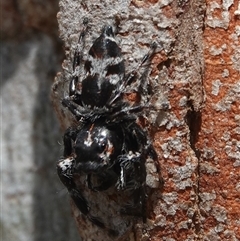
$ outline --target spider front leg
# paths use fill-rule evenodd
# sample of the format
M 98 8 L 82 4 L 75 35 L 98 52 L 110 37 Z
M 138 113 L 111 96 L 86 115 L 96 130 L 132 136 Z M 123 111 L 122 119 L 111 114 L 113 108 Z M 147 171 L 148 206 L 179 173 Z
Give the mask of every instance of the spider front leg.
M 118 236 L 118 231 L 112 229 L 105 226 L 101 219 L 90 214 L 90 208 L 87 201 L 77 186 L 74 180 L 74 175 L 75 169 L 74 167 L 75 163 L 75 159 L 71 157 L 68 158 L 59 160 L 57 164 L 57 169 L 58 175 L 61 181 L 65 186 L 68 190 L 70 196 L 74 202 L 76 206 L 81 213 L 87 217 L 90 222 L 99 227 L 106 230 L 108 232 L 110 236 Z
M 65 133 L 63 138 L 64 148 L 64 158 L 59 160 L 57 164 L 57 172 L 59 177 L 61 181 L 65 186 L 67 188 L 70 195 L 76 205 L 82 214 L 87 215 L 89 211 L 89 209 L 88 204 L 86 200 L 83 196 L 79 189 L 78 189 L 74 180 L 75 164 L 75 160 L 72 156 L 73 152 L 72 142 L 76 139 L 77 133 L 77 129 L 75 128 L 68 128 Z
M 59 177 L 61 181 L 65 186 L 68 190 L 70 196 L 81 213 L 85 214 L 83 215 L 88 215 L 89 211 L 89 209 L 88 204 L 86 200 L 83 196 L 82 194 L 77 187 L 74 181 L 74 175 L 73 177 L 74 171 L 74 166 L 75 160 L 71 157 L 64 159 L 60 159 L 60 160 L 57 164 L 57 172 Z

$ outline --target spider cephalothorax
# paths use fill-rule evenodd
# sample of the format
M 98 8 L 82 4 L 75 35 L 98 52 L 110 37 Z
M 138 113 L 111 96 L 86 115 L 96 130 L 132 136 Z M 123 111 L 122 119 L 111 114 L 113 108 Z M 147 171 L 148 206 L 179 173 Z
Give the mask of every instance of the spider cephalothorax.
M 109 229 L 109 234 L 118 234 L 114 228 L 110 228 L 101 221 L 101 217 L 96 217 L 91 211 L 91 207 L 88 200 L 84 197 L 84 190 L 88 189 L 91 192 L 99 192 L 103 193 L 111 188 L 118 192 L 127 193 L 128 197 L 134 200 L 126 203 L 120 209 L 121 214 L 146 217 L 145 210 L 145 203 L 146 195 L 145 191 L 146 171 L 145 163 L 148 158 L 156 160 L 156 153 L 146 133 L 141 126 L 137 124 L 137 119 L 148 105 L 141 102 L 131 106 L 123 97 L 127 87 L 131 89 L 131 83 L 136 82 L 139 77 L 138 83 L 139 90 L 147 86 L 146 81 L 146 75 L 142 76 L 138 76 L 136 69 L 128 74 L 125 73 L 124 61 L 120 49 L 115 40 L 113 30 L 111 26 L 107 26 L 103 28 L 101 35 L 94 42 L 88 53 L 87 59 L 83 59 L 82 49 L 79 49 L 79 43 L 74 55 L 73 66 L 73 74 L 69 86 L 69 96 L 65 97 L 62 102 L 63 106 L 69 109 L 78 122 L 78 126 L 68 128 L 64 135 L 64 153 L 63 158 L 57 163 L 58 174 L 61 180 L 68 190 L 74 202 L 82 214 L 86 216 L 90 221 L 99 227 Z M 150 60 L 155 48 L 154 44 L 149 53 L 145 55 L 140 65 Z M 84 38 L 86 31 L 86 27 L 80 34 L 79 42 L 84 43 Z M 86 181 L 82 181 L 80 187 L 78 179 L 82 177 L 86 177 Z M 82 78 L 79 78 L 79 71 L 83 71 Z M 142 91 L 139 91 L 139 96 L 143 95 Z

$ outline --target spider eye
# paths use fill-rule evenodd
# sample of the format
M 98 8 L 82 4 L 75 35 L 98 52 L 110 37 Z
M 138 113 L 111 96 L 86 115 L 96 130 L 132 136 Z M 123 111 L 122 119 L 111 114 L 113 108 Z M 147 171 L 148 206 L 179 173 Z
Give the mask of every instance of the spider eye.
M 104 139 L 100 140 L 100 142 L 98 144 L 98 148 L 99 152 L 103 152 L 106 148 L 107 144 L 106 140 L 102 140 Z

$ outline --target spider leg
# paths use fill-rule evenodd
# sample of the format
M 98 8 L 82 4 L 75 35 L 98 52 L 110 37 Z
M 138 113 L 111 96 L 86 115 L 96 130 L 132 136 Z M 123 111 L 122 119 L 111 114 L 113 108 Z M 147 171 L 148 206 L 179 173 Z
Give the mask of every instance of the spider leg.
M 73 76 L 69 84 L 69 95 L 71 96 L 75 94 L 76 94 L 76 87 L 79 80 L 78 75 L 78 73 L 75 73 L 76 69 L 76 68 L 80 67 L 81 63 L 83 57 L 82 54 L 85 44 L 85 37 L 88 27 L 88 19 L 86 18 L 84 18 L 83 23 L 83 28 L 79 36 L 78 42 L 74 53 L 73 60 L 73 67 L 72 65 L 73 71 Z
M 130 196 L 132 197 L 133 203 L 126 204 L 121 210 L 121 213 L 134 216 L 141 216 L 145 222 L 146 218 L 146 195 L 145 184 L 146 174 L 145 161 L 143 157 L 140 153 L 132 154 L 134 153 L 129 153 L 129 154 L 121 157 L 122 160 L 120 164 L 120 177 L 117 183 L 117 188 L 125 190 L 131 192 Z
M 72 142 L 76 139 L 77 131 L 75 128 L 69 127 L 66 131 L 63 138 L 64 146 L 64 159 L 60 159 L 58 163 L 57 164 L 57 172 L 59 177 L 61 181 L 65 186 L 67 188 L 70 195 L 76 205 L 82 214 L 87 215 L 89 211 L 88 203 L 81 193 L 77 188 L 76 184 L 75 184 L 73 175 L 74 173 L 74 168 L 75 160 L 74 158 L 69 155 L 71 155 L 73 151 Z
M 74 171 L 74 164 L 75 160 L 73 158 L 69 157 L 69 158 L 62 159 L 61 158 L 57 164 L 57 172 L 59 177 L 61 181 L 65 186 L 68 190 L 70 196 L 81 213 L 87 217 L 92 223 L 101 228 L 106 230 L 111 236 L 118 236 L 118 231 L 116 230 L 111 229 L 105 226 L 101 219 L 90 214 L 90 209 L 87 201 L 80 190 L 77 187 L 73 177 Z
M 140 69 L 146 62 L 147 66 L 150 65 L 150 62 L 155 52 L 157 46 L 156 43 L 153 43 L 150 49 L 146 55 L 144 55 L 139 65 L 132 71 L 128 74 L 127 74 L 125 79 L 119 87 L 112 95 L 109 100 L 107 104 L 109 106 L 113 105 L 113 104 L 125 91 L 127 86 L 133 82 L 137 77 L 138 73 L 138 69 Z M 148 70 L 146 70 L 140 78 L 140 85 L 138 86 L 139 92 L 145 95 L 146 95 L 145 91 L 148 83 L 147 82 L 147 78 Z
M 118 161 L 120 165 L 121 170 L 120 175 L 120 189 L 124 189 L 127 184 L 128 181 L 126 181 L 129 174 L 130 180 L 135 180 L 138 182 L 133 185 L 129 185 L 133 187 L 137 187 L 137 183 L 140 183 L 140 187 L 143 182 L 145 182 L 146 173 L 145 166 L 145 161 L 144 154 L 145 156 L 145 151 L 144 147 L 147 140 L 146 134 L 139 125 L 135 122 L 130 121 L 128 124 L 127 121 L 123 127 L 122 127 L 124 135 L 125 143 L 123 147 L 125 154 L 120 156 Z M 130 178 L 133 174 L 135 178 Z
M 62 105 L 67 108 L 73 114 L 75 118 L 79 121 L 79 120 L 83 122 L 89 121 L 93 123 L 93 122 L 101 117 L 104 117 L 110 114 L 111 117 L 111 111 L 113 110 L 109 109 L 105 108 L 106 107 L 92 109 L 87 106 L 85 106 L 79 105 L 72 100 L 71 97 L 67 97 L 62 100 Z
M 138 141 L 139 145 L 142 143 L 146 143 L 141 147 L 143 148 L 142 153 L 144 153 L 145 157 L 145 160 L 150 159 L 152 160 L 156 168 L 156 173 L 158 173 L 158 180 L 160 185 L 163 186 L 164 182 L 164 181 L 161 175 L 161 168 L 158 160 L 158 156 L 153 146 L 151 141 L 148 136 L 145 132 L 138 124 L 134 123 L 134 127 L 133 128 L 136 133 L 136 138 Z
M 77 133 L 77 129 L 73 127 L 71 127 L 67 129 L 64 134 L 63 139 L 64 149 L 63 156 L 66 157 L 70 156 L 71 155 L 73 151 L 72 142 L 73 141 L 76 139 Z
M 144 109 L 150 107 L 146 105 L 136 105 L 134 106 L 127 106 L 123 108 L 122 109 L 117 111 L 110 115 L 110 120 L 116 122 L 118 122 L 120 120 L 122 121 L 135 120 L 137 116 L 141 114 L 141 113 Z
M 140 83 L 138 87 L 138 92 L 142 95 L 140 96 L 145 96 L 147 95 L 149 91 L 148 92 L 150 85 L 149 87 L 148 77 L 149 67 L 151 63 L 151 61 L 153 57 L 157 47 L 157 45 L 156 43 L 152 43 L 148 52 L 143 58 L 141 63 L 140 66 L 140 67 L 143 66 L 143 65 L 147 67 L 143 73 L 140 77 Z M 149 101 L 147 100 L 146 100 L 145 103 Z
M 125 154 L 119 156 L 118 162 L 120 167 L 120 176 L 118 180 L 116 185 L 119 190 L 125 190 L 129 192 L 132 201 L 123 206 L 121 213 L 134 216 L 141 216 L 143 219 L 143 221 L 146 221 L 146 190 L 145 186 L 146 174 L 146 165 L 145 167 L 146 155 L 145 147 L 146 139 L 146 135 L 136 123 L 133 122 L 128 125 L 128 128 L 124 128 L 125 132 L 126 144 L 125 149 Z
M 84 26 L 81 32 L 80 33 L 76 49 L 75 49 L 73 61 L 73 72 L 76 68 L 76 67 L 80 65 L 80 61 L 82 60 L 82 56 L 81 54 L 85 44 L 85 36 L 87 31 L 88 25 L 88 19 L 86 18 L 84 18 L 83 23 Z M 81 49 L 79 46 L 82 44 Z
M 89 207 L 87 202 L 85 198 L 83 197 L 82 193 L 78 190 L 74 181 L 73 173 L 74 171 L 74 159 L 70 157 L 71 158 L 61 159 L 57 164 L 57 172 L 59 177 L 61 181 L 65 186 L 67 188 L 70 195 L 72 199 L 82 214 L 83 213 L 84 215 L 88 215 L 89 211 Z
M 84 118 L 84 114 L 82 113 L 84 110 L 84 108 L 80 105 L 77 104 L 70 99 L 70 97 L 67 97 L 62 100 L 62 105 L 67 108 L 68 108 L 69 111 L 74 115 L 77 120 L 81 120 L 79 119 Z
M 132 150 L 128 148 L 128 152 L 122 156 L 119 157 L 120 173 L 120 177 L 117 183 L 119 189 L 131 190 L 131 194 L 133 203 L 129 203 L 122 208 L 122 213 L 124 214 L 136 216 L 142 216 L 144 223 L 146 220 L 146 208 L 147 204 L 146 183 L 146 178 L 147 174 L 146 169 L 146 161 L 149 157 L 153 160 L 158 170 L 159 166 L 157 155 L 151 142 L 148 138 L 148 136 L 145 132 L 137 123 L 134 122 L 130 124 L 129 123 L 128 128 L 123 128 L 126 130 L 125 135 L 128 140 L 125 140 L 131 144 L 135 140 L 135 145 L 132 144 Z M 129 144 L 126 144 L 126 148 L 130 146 Z
M 99 115 L 98 116 L 97 111 L 92 110 L 85 106 L 79 105 L 72 100 L 71 101 L 71 97 L 67 97 L 62 100 L 62 105 L 68 109 L 74 116 L 78 121 L 96 120 L 94 118 L 96 117 L 96 119 L 101 115 L 101 111 L 99 111 Z

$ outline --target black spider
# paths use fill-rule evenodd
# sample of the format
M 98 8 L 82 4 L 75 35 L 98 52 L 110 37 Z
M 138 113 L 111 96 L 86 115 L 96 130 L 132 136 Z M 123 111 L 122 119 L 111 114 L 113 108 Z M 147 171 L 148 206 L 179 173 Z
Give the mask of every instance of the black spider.
M 59 177 L 68 190 L 71 197 L 81 213 L 85 215 L 91 222 L 100 227 L 106 228 L 100 217 L 95 217 L 91 212 L 91 208 L 88 200 L 84 197 L 83 192 L 77 185 L 77 176 L 86 176 L 86 182 L 85 189 L 89 189 L 93 192 L 103 192 L 114 186 L 117 192 L 128 192 L 133 199 L 132 205 L 126 204 L 121 209 L 121 213 L 136 216 L 142 216 L 144 221 L 146 217 L 145 211 L 146 193 L 145 189 L 146 173 L 145 163 L 148 158 L 157 159 L 156 153 L 146 133 L 139 124 L 136 123 L 137 118 L 148 105 L 142 100 L 140 103 L 132 105 L 123 98 L 127 88 L 131 88 L 131 83 L 138 83 L 138 91 L 140 95 L 146 94 L 146 89 L 148 85 L 146 78 L 146 72 L 137 80 L 138 72 L 135 70 L 126 75 L 124 63 L 120 49 L 115 40 L 113 30 L 111 26 L 104 27 L 101 34 L 94 42 L 88 53 L 88 57 L 84 60 L 82 51 L 84 47 L 84 38 L 87 27 L 85 22 L 85 27 L 80 35 L 78 45 L 74 55 L 73 66 L 73 76 L 70 82 L 69 89 L 69 96 L 63 99 L 62 103 L 64 107 L 68 108 L 80 124 L 76 127 L 71 127 L 66 130 L 63 140 L 64 144 L 64 151 L 63 158 L 58 162 L 57 167 Z M 139 67 L 144 63 L 149 62 L 156 47 L 154 44 L 149 53 L 145 55 Z M 86 74 L 84 78 L 79 79 L 79 71 Z M 109 230 L 110 234 L 114 234 L 115 230 Z

